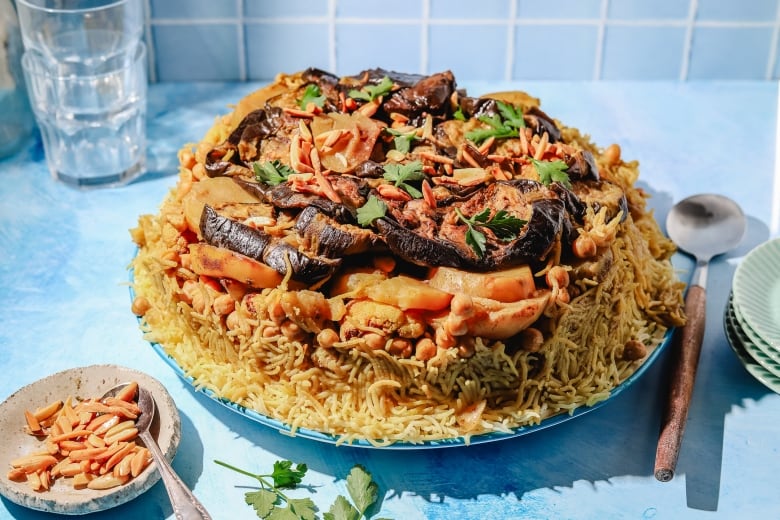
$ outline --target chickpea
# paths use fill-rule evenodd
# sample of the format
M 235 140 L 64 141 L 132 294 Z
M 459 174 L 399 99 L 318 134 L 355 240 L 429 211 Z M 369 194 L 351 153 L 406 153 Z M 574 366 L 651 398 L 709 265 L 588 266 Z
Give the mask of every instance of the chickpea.
M 137 296 L 133 301 L 131 306 L 131 310 L 135 315 L 140 316 L 145 315 L 147 311 L 151 309 L 152 306 L 148 299 L 142 296 Z
M 281 324 L 280 329 L 282 334 L 286 337 L 292 340 L 301 340 L 305 333 L 301 327 L 296 323 L 290 320 L 286 320 Z
M 338 334 L 335 330 L 328 328 L 322 330 L 318 333 L 316 338 L 319 345 L 324 348 L 332 348 L 334 344 L 338 342 L 339 338 Z
M 385 348 L 386 341 L 385 337 L 376 333 L 366 333 L 362 337 L 368 347 L 373 350 L 379 350 Z
M 523 350 L 529 352 L 538 352 L 541 348 L 544 342 L 544 338 L 542 332 L 532 326 L 522 331 L 520 335 Z
M 614 165 L 618 163 L 621 158 L 621 147 L 617 144 L 610 144 L 604 151 L 602 155 L 603 160 L 609 165 Z
M 578 258 L 585 259 L 594 257 L 597 253 L 597 247 L 595 242 L 589 235 L 581 235 L 575 239 L 572 245 L 573 252 Z
M 435 343 L 429 338 L 421 338 L 417 343 L 415 347 L 415 356 L 418 360 L 422 361 L 426 361 L 435 357 L 437 351 L 437 347 Z
M 468 337 L 461 340 L 458 345 L 458 353 L 459 357 L 464 358 L 468 358 L 472 357 L 475 353 L 475 342 L 474 338 L 468 338 Z
M 435 341 L 436 345 L 440 348 L 446 349 L 454 347 L 457 343 L 456 339 L 448 332 L 443 328 L 437 328 L 435 334 Z
M 411 357 L 413 349 L 411 341 L 406 339 L 396 338 L 391 341 L 387 349 L 390 353 L 399 357 L 403 358 L 407 358 Z
M 622 355 L 622 359 L 628 361 L 633 361 L 638 360 L 644 358 L 647 354 L 647 349 L 645 345 L 641 342 L 637 340 L 632 340 L 627 341 L 624 347 Z
M 231 314 L 235 309 L 235 302 L 231 296 L 227 294 L 223 294 L 215 298 L 212 304 L 215 313 L 221 316 Z
M 270 338 L 278 336 L 280 334 L 280 330 L 279 327 L 275 326 L 267 326 L 263 328 L 262 333 L 262 337 L 265 338 Z

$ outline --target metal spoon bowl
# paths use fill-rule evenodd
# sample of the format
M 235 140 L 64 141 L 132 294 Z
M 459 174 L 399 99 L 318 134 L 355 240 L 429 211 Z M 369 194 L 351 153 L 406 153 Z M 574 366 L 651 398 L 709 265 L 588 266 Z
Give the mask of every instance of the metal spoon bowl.
M 704 333 L 706 312 L 706 289 L 708 266 L 711 259 L 732 249 L 740 243 L 746 231 L 746 218 L 742 210 L 733 200 L 718 194 L 700 194 L 686 198 L 675 205 L 668 215 L 666 223 L 669 236 L 681 250 L 695 256 L 696 264 L 685 299 L 685 311 L 688 321 L 676 337 L 675 347 L 678 358 L 673 370 L 668 403 L 659 438 L 656 456 L 655 475 L 659 481 L 666 482 L 673 477 L 686 420 Z
M 150 392 L 143 387 L 139 385 L 137 392 L 137 403 L 141 413 L 136 420 L 136 427 L 138 431 L 138 435 L 151 453 L 160 473 L 167 492 L 175 515 L 177 519 L 212 519 L 205 508 L 176 473 L 162 452 L 149 430 L 156 412 L 156 408 L 154 399 Z M 103 397 L 114 396 L 129 383 L 124 383 L 114 387 L 106 392 Z

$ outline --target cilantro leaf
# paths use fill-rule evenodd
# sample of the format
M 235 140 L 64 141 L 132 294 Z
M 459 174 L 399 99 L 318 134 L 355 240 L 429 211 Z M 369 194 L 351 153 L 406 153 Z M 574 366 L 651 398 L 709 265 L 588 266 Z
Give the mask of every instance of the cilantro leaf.
M 491 217 L 491 212 L 490 208 L 486 208 L 479 213 L 469 218 L 465 217 L 458 208 L 454 208 L 458 217 L 467 227 L 465 238 L 466 244 L 469 245 L 479 258 L 483 258 L 486 248 L 487 240 L 485 234 L 476 227 L 484 227 L 490 229 L 500 240 L 509 241 L 515 239 L 520 230 L 528 222 L 508 214 L 505 210 L 499 210 Z
M 466 117 L 462 109 L 462 107 L 458 106 L 458 107 L 453 113 L 453 119 L 459 120 L 462 121 L 466 121 Z
M 422 164 L 419 160 L 404 164 L 392 163 L 384 165 L 384 170 L 383 179 L 393 182 L 395 186 L 405 190 L 410 195 L 415 199 L 422 198 L 422 192 L 410 184 L 406 181 L 420 181 L 424 179 L 424 175 L 422 169 Z
M 358 510 L 360 515 L 364 515 L 368 508 L 377 501 L 378 486 L 372 480 L 371 476 L 365 469 L 358 465 L 354 465 L 346 479 L 346 486 L 350 496 Z
M 539 176 L 540 180 L 544 185 L 548 185 L 554 182 L 559 182 L 569 189 L 571 187 L 570 180 L 567 172 L 568 166 L 566 163 L 560 160 L 552 161 L 541 161 L 531 158 L 531 162 L 534 166 Z
M 518 129 L 525 127 L 522 110 L 511 105 L 500 101 L 495 101 L 499 114 L 483 115 L 477 118 L 491 128 L 478 128 L 466 133 L 465 137 L 477 145 L 491 137 L 500 138 L 518 137 L 519 133 Z
M 421 139 L 416 135 L 417 129 L 405 133 L 395 129 L 390 128 L 386 128 L 385 131 L 394 136 L 393 142 L 394 140 L 395 149 L 403 153 L 408 153 L 411 148 L 411 143 L 415 140 Z
M 348 95 L 352 98 L 370 102 L 377 98 L 390 92 L 394 84 L 392 80 L 388 76 L 384 76 L 377 86 L 368 84 L 359 90 L 353 89 L 349 91 Z
M 314 103 L 318 108 L 323 108 L 326 98 L 321 92 L 321 90 L 319 86 L 315 84 L 309 84 L 304 91 L 302 98 L 298 101 L 298 105 L 301 109 L 305 110 L 310 103 Z
M 272 491 L 264 489 L 260 489 L 258 490 L 245 493 L 245 502 L 253 507 L 260 518 L 266 518 L 275 507 L 278 500 L 278 495 Z
M 360 513 L 344 496 L 339 495 L 331 507 L 330 510 L 323 515 L 324 520 L 358 520 L 360 517 Z
M 357 220 L 360 225 L 364 227 L 371 225 L 376 220 L 383 217 L 386 213 L 387 209 L 387 205 L 372 194 L 364 205 L 357 209 Z
M 271 474 L 275 487 L 284 488 L 292 488 L 301 482 L 308 468 L 307 468 L 306 464 L 297 464 L 294 470 L 292 467 L 293 463 L 288 460 L 274 462 L 274 470 Z
M 258 162 L 253 162 L 252 166 L 256 179 L 260 182 L 275 186 L 286 181 L 290 174 L 295 173 L 293 169 L 277 160 L 272 161 Z

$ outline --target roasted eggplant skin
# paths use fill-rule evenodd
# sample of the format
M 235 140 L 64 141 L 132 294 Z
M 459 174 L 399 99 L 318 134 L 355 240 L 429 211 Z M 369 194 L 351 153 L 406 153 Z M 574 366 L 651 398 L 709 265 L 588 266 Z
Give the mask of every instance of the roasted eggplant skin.
M 292 271 L 291 279 L 310 285 L 329 278 L 339 267 L 341 260 L 307 254 L 284 241 L 277 239 L 262 231 L 218 214 L 214 209 L 206 205 L 201 216 L 200 228 L 204 241 L 211 245 L 228 249 L 262 262 L 283 275 L 287 274 L 288 264 Z

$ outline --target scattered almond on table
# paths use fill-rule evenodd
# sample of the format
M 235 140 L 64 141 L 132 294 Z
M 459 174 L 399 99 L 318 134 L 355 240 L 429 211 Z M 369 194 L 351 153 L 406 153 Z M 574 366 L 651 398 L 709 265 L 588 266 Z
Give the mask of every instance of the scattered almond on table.
M 152 460 L 149 450 L 135 443 L 138 432 L 135 423 L 140 411 L 135 400 L 138 384 L 134 382 L 129 384 L 113 397 L 87 399 L 77 402 L 70 396 L 64 401 L 58 400 L 34 411 L 25 411 L 26 428 L 28 433 L 41 439 L 42 446 L 40 450 L 10 461 L 12 468 L 7 475 L 10 480 L 27 482 L 34 491 L 48 491 L 57 478 L 69 479 L 75 489 L 107 489 L 122 485 L 139 475 Z

